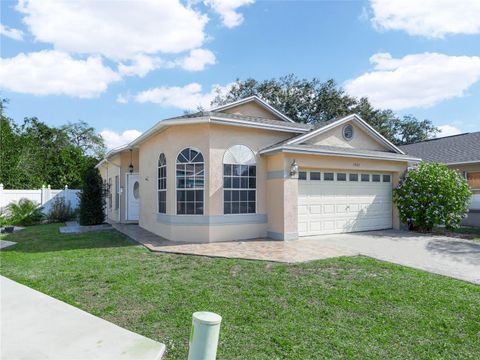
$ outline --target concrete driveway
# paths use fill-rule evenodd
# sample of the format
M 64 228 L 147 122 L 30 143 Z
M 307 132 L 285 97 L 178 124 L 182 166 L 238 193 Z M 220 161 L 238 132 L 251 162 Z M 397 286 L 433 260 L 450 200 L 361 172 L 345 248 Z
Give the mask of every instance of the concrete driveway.
M 407 232 L 390 230 L 357 233 L 313 236 L 304 239 L 317 242 L 323 246 L 331 246 L 335 245 L 373 258 L 423 270 L 478 284 L 480 284 L 480 242 L 465 240 L 442 236 L 433 236 Z
M 122 328 L 107 321 L 94 316 L 79 309 L 0 275 L 0 331 L 1 335 L 0 358 L 6 360 L 27 359 L 64 360 L 81 360 L 86 359 L 109 360 L 113 359 L 124 360 L 160 360 L 165 350 L 165 345 L 152 340 Z

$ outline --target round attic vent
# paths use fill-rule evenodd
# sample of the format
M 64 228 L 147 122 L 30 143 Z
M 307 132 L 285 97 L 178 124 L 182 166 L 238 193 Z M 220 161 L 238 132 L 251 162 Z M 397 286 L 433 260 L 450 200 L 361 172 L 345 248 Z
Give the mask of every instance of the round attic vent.
M 353 138 L 354 132 L 353 126 L 350 124 L 348 124 L 343 127 L 343 137 L 348 141 L 349 141 Z

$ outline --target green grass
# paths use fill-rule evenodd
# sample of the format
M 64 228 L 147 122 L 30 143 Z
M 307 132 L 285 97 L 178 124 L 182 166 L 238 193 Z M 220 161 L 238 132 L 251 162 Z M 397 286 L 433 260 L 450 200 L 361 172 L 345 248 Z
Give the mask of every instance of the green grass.
M 53 296 L 126 328 L 166 344 L 169 359 L 186 359 L 192 312 L 202 310 L 215 311 L 223 316 L 218 359 L 237 359 L 400 358 L 476 358 L 480 347 L 480 286 L 363 257 L 340 258 L 293 265 L 253 261 L 152 253 L 142 247 L 133 244 L 117 232 L 102 232 L 77 235 L 60 235 L 57 225 L 34 226 L 3 238 L 19 242 L 15 247 L 0 253 L 1 274 Z

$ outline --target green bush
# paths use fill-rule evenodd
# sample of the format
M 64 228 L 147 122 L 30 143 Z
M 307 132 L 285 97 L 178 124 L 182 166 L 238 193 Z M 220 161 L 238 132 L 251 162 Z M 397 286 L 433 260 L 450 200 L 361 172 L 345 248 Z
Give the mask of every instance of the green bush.
M 471 196 L 471 192 L 466 181 L 457 171 L 453 170 L 442 164 L 432 163 L 422 163 L 415 169 L 408 171 L 405 177 L 394 191 L 394 200 L 399 210 L 401 221 L 408 224 L 410 229 L 424 232 L 431 231 L 436 225 L 445 225 L 447 229 L 451 230 L 459 227 L 461 220 L 466 215 Z
M 93 225 L 102 224 L 105 219 L 104 206 L 105 208 L 104 189 L 102 179 L 97 169 L 91 168 L 84 173 L 82 180 L 82 188 L 80 194 L 80 204 L 79 219 L 80 225 Z
M 22 225 L 26 226 L 34 224 L 40 222 L 43 218 L 42 210 L 40 206 L 36 203 L 26 198 L 22 198 L 17 202 L 13 202 L 7 205 L 5 209 L 6 210 L 3 222 L 5 222 L 5 225 Z
M 54 201 L 50 210 L 47 215 L 47 219 L 51 222 L 63 222 L 67 221 L 72 220 L 76 217 L 75 211 L 71 208 L 70 204 L 65 201 L 63 197 L 57 196 Z

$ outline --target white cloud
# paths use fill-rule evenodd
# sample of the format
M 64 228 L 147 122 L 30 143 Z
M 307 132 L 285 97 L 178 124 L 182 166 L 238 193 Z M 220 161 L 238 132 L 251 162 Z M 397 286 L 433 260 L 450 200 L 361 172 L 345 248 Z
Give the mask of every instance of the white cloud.
M 128 65 L 124 63 L 120 63 L 118 66 L 118 70 L 120 74 L 128 76 L 138 76 L 143 77 L 149 72 L 165 65 L 165 62 L 161 59 L 157 57 L 154 57 L 141 54 L 136 56 L 130 61 Z
M 12 58 L 0 59 L 0 88 L 21 93 L 26 93 L 38 95 L 65 95 L 83 98 L 90 98 L 95 97 L 106 90 L 109 84 L 120 79 L 119 75 L 108 67 L 104 66 L 100 57 L 91 56 L 83 60 L 73 59 L 69 54 L 58 51 L 50 51 L 46 50 L 27 54 L 21 53 Z
M 480 0 L 371 0 L 371 6 L 373 14 L 371 20 L 376 28 L 388 30 L 402 30 L 411 35 L 418 35 L 433 38 L 442 38 L 448 34 L 476 34 L 480 33 Z
M 179 0 L 159 1 L 155 0 L 143 0 L 132 3 L 127 1 L 98 1 L 20 0 L 16 9 L 25 15 L 23 20 L 37 40 L 53 44 L 56 49 L 77 53 L 100 54 L 108 58 L 120 60 L 131 59 L 140 54 L 175 53 L 186 51 L 200 47 L 205 41 L 204 27 L 208 21 L 208 17 L 188 6 L 183 5 Z
M 23 40 L 23 32 L 20 30 L 8 27 L 2 24 L 0 24 L 0 34 L 15 40 Z
M 129 143 L 141 135 L 141 132 L 135 129 L 127 130 L 121 133 L 118 133 L 112 130 L 105 129 L 99 133 L 103 137 L 106 147 L 109 149 L 113 149 L 118 147 Z
M 192 49 L 187 56 L 175 60 L 167 61 L 158 57 L 143 55 L 138 55 L 128 62 L 128 64 L 124 63 L 120 63 L 118 66 L 119 73 L 123 75 L 132 76 L 134 75 L 143 77 L 148 73 L 153 70 L 161 68 L 168 69 L 177 68 L 181 68 L 188 71 L 202 71 L 206 66 L 215 64 L 216 59 L 214 53 L 209 50 L 203 49 Z
M 186 57 L 177 61 L 177 65 L 186 70 L 191 71 L 200 71 L 204 69 L 207 65 L 211 65 L 215 64 L 216 60 L 214 53 L 209 50 L 203 49 L 195 49 L 189 52 L 191 53 Z
M 358 97 L 367 96 L 374 106 L 397 110 L 416 107 L 430 107 L 446 99 L 463 96 L 468 88 L 480 79 L 480 57 L 474 56 L 452 56 L 436 53 L 425 53 L 408 55 L 402 58 L 394 58 L 388 53 L 376 53 L 369 60 L 373 64 L 374 70 L 346 82 L 345 87 L 350 94 Z
M 210 108 L 211 101 L 213 100 L 218 93 L 226 93 L 231 88 L 232 84 L 228 84 L 224 86 L 217 85 L 213 85 L 210 91 L 205 93 L 202 92 L 202 86 L 197 83 L 191 83 L 181 87 L 157 87 L 140 92 L 132 97 L 137 102 L 142 103 L 146 103 L 148 102 L 157 104 L 163 107 L 172 107 L 187 110 L 195 110 L 199 107 L 206 109 Z
M 237 10 L 239 7 L 249 5 L 254 3 L 254 0 L 205 0 L 204 3 L 212 8 L 215 12 L 219 14 L 222 19 L 223 24 L 227 27 L 230 28 L 236 27 L 242 23 L 244 19 L 242 14 L 238 13 Z
M 437 135 L 436 137 L 443 137 L 455 135 L 462 133 L 462 132 L 459 128 L 449 125 L 440 125 L 438 127 L 440 131 Z

